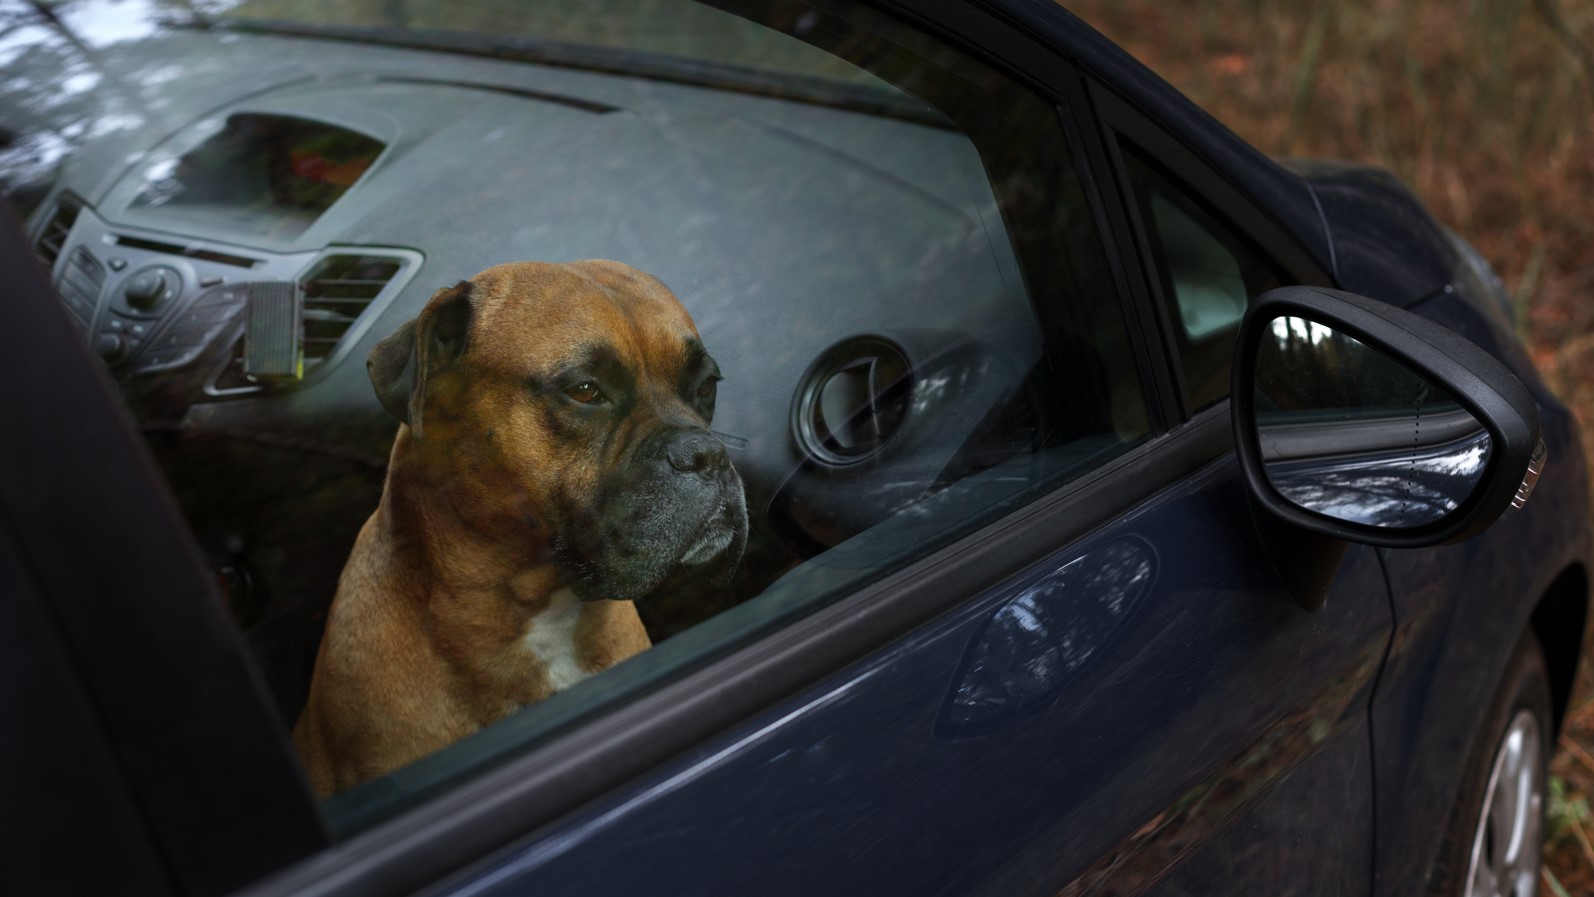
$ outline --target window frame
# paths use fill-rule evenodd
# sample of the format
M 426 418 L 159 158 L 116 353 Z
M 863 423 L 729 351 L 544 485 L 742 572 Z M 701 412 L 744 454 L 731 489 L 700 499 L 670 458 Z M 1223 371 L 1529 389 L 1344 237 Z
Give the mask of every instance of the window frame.
M 1128 225 L 1124 245 L 1132 246 L 1138 260 L 1138 281 L 1150 300 L 1150 314 L 1158 325 L 1154 340 L 1168 369 L 1176 420 L 1187 420 L 1212 408 L 1227 407 L 1227 397 L 1202 409 L 1191 409 L 1180 345 L 1181 324 L 1172 314 L 1174 299 L 1166 293 L 1166 272 L 1157 269 L 1156 240 L 1151 236 L 1120 145 L 1126 141 L 1165 172 L 1174 186 L 1232 230 L 1234 235 L 1262 252 L 1263 260 L 1286 277 L 1284 285 L 1338 286 L 1332 276 L 1318 262 L 1293 227 L 1261 208 L 1250 196 L 1196 150 L 1160 126 L 1115 91 L 1092 78 L 1086 87 L 1102 131 L 1108 164 L 1103 170 L 1111 173 L 1117 202 Z
M 414 882 L 435 880 L 513 845 L 553 833 L 566 815 L 900 638 L 1043 559 L 1232 450 L 1232 436 L 1226 415 L 1169 433 L 1169 370 L 1147 335 L 1157 333 L 1149 298 L 1122 250 L 1127 231 L 1121 208 L 1101 186 L 1108 158 L 1079 67 L 988 11 L 948 0 L 903 4 L 890 0 L 860 1 L 970 56 L 1037 94 L 1056 109 L 1087 202 L 1091 205 L 1143 384 L 1151 431 L 1140 445 L 923 558 L 622 706 L 595 717 L 413 809 L 372 827 L 241 892 L 248 896 L 394 894 L 413 890 Z

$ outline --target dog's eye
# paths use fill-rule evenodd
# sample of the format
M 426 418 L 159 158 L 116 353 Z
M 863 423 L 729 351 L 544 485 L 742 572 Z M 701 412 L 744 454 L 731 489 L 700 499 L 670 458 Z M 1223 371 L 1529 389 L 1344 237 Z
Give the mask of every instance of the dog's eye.
M 565 394 L 576 401 L 585 404 L 600 404 L 605 400 L 605 396 L 596 384 L 590 381 L 583 381 L 564 390 Z
M 716 382 L 713 378 L 705 381 L 696 388 L 695 395 L 700 399 L 706 400 L 712 398 L 715 394 L 717 389 Z

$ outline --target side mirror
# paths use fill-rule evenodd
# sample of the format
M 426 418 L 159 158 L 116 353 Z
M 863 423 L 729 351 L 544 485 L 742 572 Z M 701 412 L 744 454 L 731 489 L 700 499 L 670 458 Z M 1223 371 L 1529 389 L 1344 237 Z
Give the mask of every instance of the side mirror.
M 1353 542 L 1390 547 L 1415 547 L 1461 541 L 1487 528 L 1510 506 L 1525 502 L 1546 461 L 1536 406 L 1526 388 L 1502 363 L 1450 330 L 1398 308 L 1344 292 L 1311 287 L 1288 287 L 1266 292 L 1247 312 L 1236 343 L 1231 405 L 1236 446 L 1249 491 L 1272 514 L 1308 531 Z

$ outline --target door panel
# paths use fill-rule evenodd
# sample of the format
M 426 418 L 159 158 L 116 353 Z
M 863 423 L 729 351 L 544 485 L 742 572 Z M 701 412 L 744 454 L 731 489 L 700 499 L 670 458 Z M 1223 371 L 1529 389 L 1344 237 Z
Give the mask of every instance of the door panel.
M 1216 893 L 1269 895 L 1276 897 L 1366 894 L 1372 879 L 1369 821 L 1373 819 L 1372 791 L 1359 787 L 1345 789 L 1346 782 L 1366 782 L 1370 765 L 1370 741 L 1364 725 L 1344 726 L 1320 747 L 1312 762 L 1284 774 L 1272 789 L 1210 841 L 1191 851 L 1151 892 L 1159 897 L 1201 897 Z
M 1277 884 L 1283 868 L 1302 893 L 1334 893 L 1349 881 L 1365 882 L 1370 836 L 1366 717 L 1368 688 L 1387 645 L 1391 618 L 1381 570 L 1371 550 L 1352 549 L 1323 611 L 1309 615 L 1288 595 L 1261 548 L 1232 457 L 1225 457 L 1103 529 L 885 650 L 773 709 L 639 783 L 440 889 L 441 893 L 951 893 L 1036 894 L 1137 893 L 1161 880 L 1168 894 Z M 1242 863 L 1252 853 L 1277 854 L 1292 844 L 1289 862 Z

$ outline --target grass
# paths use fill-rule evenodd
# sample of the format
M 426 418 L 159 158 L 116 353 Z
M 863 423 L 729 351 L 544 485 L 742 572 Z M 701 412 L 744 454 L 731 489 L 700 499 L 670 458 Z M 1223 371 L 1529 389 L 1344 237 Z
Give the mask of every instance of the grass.
M 1330 5 L 1271 0 L 1064 0 L 1065 6 L 1144 62 L 1250 142 L 1272 154 L 1354 159 L 1377 163 L 1398 173 L 1441 219 L 1468 238 L 1494 266 L 1517 300 L 1519 330 L 1545 380 L 1575 409 L 1586 446 L 1594 447 L 1594 263 L 1594 4 L 1562 5 L 1562 0 L 1354 0 Z M 1594 658 L 1590 652 L 1554 762 L 1543 894 L 1594 894 L 1594 817 Z

